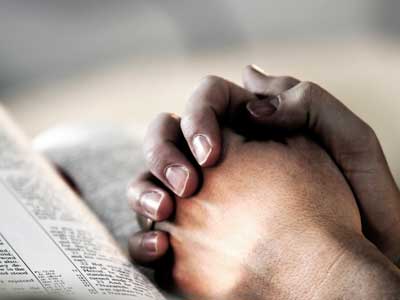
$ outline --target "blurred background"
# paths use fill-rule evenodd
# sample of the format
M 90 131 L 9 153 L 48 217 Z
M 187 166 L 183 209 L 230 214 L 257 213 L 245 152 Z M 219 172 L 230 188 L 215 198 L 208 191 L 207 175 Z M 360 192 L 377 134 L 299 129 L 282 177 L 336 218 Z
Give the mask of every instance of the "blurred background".
M 96 120 L 132 124 L 139 136 L 152 116 L 162 111 L 181 112 L 186 99 L 201 78 L 208 74 L 216 74 L 240 83 L 242 68 L 248 64 L 255 63 L 271 74 L 288 75 L 318 82 L 334 94 L 373 126 L 381 139 L 396 178 L 400 180 L 400 17 L 400 0 L 300 1 L 243 1 L 237 0 L 203 1 L 139 0 L 135 1 L 79 0 L 0 0 L 0 99 L 31 137 L 45 129 L 61 123 Z

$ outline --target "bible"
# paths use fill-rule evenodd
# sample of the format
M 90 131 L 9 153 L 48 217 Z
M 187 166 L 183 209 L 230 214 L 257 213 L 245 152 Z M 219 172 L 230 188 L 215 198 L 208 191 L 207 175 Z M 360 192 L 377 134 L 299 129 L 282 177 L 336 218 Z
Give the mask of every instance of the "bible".
M 129 139 L 121 137 L 124 133 L 118 130 L 112 133 L 106 129 L 96 131 L 108 147 L 113 135 L 116 142 L 113 148 L 123 150 L 111 152 L 91 142 L 85 156 L 71 157 L 80 153 L 79 147 L 88 135 L 84 132 L 81 136 L 70 131 L 58 130 L 56 136 L 62 143 L 67 143 L 59 149 L 45 149 L 46 139 L 53 135 L 47 132 L 35 142 L 44 152 L 48 151 L 48 159 L 33 150 L 30 143 L 3 109 L 0 109 L 0 116 L 0 299 L 10 296 L 59 296 L 83 299 L 165 299 L 145 273 L 132 264 L 128 258 L 126 241 L 130 233 L 137 229 L 137 224 L 124 199 L 124 193 L 128 178 L 133 176 L 132 172 L 141 162 L 126 144 Z M 80 196 L 65 182 L 53 166 L 65 164 L 66 174 L 73 181 L 80 176 L 85 185 L 77 187 Z M 74 143 L 75 151 L 68 150 L 70 140 Z M 107 152 L 110 158 L 107 162 L 100 158 Z M 114 168 L 117 163 L 124 166 L 123 170 Z M 84 167 L 91 162 L 90 167 Z

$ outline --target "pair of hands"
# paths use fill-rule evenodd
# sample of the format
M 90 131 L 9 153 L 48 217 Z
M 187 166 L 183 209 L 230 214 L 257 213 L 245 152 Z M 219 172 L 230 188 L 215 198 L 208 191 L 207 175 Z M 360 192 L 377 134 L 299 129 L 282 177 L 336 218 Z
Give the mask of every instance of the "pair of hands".
M 189 197 L 198 190 L 200 182 L 199 166 L 205 168 L 217 165 L 222 152 L 222 138 L 221 127 L 240 127 L 249 134 L 257 134 L 265 132 L 306 130 L 315 137 L 330 155 L 343 174 L 355 195 L 362 218 L 364 235 L 372 242 L 391 260 L 395 261 L 400 253 L 400 194 L 391 174 L 378 141 L 372 129 L 331 95 L 317 85 L 288 77 L 269 77 L 257 68 L 250 66 L 245 69 L 243 78 L 245 89 L 217 77 L 207 77 L 191 96 L 182 119 L 170 114 L 162 114 L 151 125 L 145 141 L 145 151 L 150 173 L 141 176 L 130 186 L 129 199 L 134 210 L 140 214 L 157 221 L 167 220 L 174 211 L 174 195 L 181 197 Z M 167 251 L 169 244 L 168 236 L 162 230 L 135 234 L 131 241 L 131 255 L 137 262 L 148 263 L 159 260 Z M 188 143 L 189 149 L 185 148 L 184 142 Z

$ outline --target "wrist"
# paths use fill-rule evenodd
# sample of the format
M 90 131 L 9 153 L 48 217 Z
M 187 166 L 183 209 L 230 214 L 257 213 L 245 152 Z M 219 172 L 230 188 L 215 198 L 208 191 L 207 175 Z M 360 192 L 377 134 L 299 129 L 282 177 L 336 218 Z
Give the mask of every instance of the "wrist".
M 380 251 L 360 234 L 337 230 L 335 233 L 311 232 L 300 234 L 295 238 L 287 239 L 282 235 L 276 248 L 287 250 L 280 254 L 280 259 L 270 260 L 271 256 L 266 255 L 265 268 L 261 274 L 248 274 L 246 283 L 240 287 L 246 286 L 248 293 L 240 295 L 240 299 L 308 299 L 355 299 L 394 299 L 394 295 L 400 295 L 400 274 L 398 270 Z M 271 243 L 267 246 L 271 249 Z
M 391 263 L 376 247 L 361 235 L 356 234 L 342 239 L 338 239 L 336 243 L 338 251 L 331 257 L 334 257 L 329 266 L 323 270 L 323 275 L 318 282 L 315 283 L 311 299 L 370 299 L 378 299 L 382 300 L 389 299 L 393 299 L 400 294 L 400 273 L 396 266 Z

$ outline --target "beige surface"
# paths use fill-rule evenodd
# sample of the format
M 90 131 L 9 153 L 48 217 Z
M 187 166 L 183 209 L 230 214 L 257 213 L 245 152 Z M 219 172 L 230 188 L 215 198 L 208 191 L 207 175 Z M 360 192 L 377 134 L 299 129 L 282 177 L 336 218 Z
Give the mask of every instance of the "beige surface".
M 200 53 L 191 56 L 159 58 L 147 57 L 133 58 L 115 65 L 97 69 L 90 73 L 80 74 L 62 81 L 50 83 L 46 86 L 32 87 L 8 97 L 9 108 L 26 131 L 32 136 L 44 129 L 59 123 L 92 120 L 110 120 L 118 122 L 132 122 L 141 136 L 146 123 L 160 111 L 182 112 L 186 97 L 204 75 L 215 74 L 240 82 L 241 71 L 244 65 L 251 63 L 258 64 L 271 74 L 289 74 L 299 78 L 318 82 L 334 94 L 373 126 L 380 137 L 395 176 L 400 183 L 400 97 L 400 44 L 381 40 L 366 39 L 345 41 L 331 40 L 299 44 L 295 42 L 255 45 L 248 45 L 240 49 L 226 49 L 222 51 L 210 53 Z

